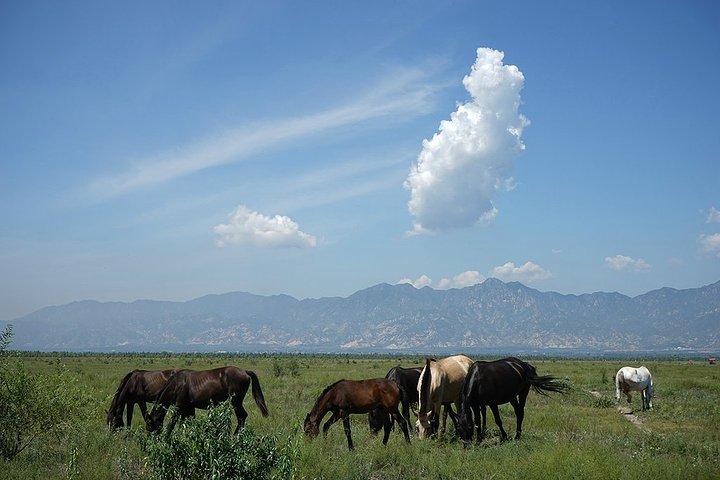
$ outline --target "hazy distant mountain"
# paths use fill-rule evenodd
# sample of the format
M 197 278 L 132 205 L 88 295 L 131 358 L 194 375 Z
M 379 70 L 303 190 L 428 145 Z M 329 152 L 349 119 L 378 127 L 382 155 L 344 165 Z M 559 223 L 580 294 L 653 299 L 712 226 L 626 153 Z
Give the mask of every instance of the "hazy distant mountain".
M 720 282 L 700 288 L 681 290 L 663 288 L 633 298 L 616 293 L 569 295 L 539 291 L 515 282 L 509 284 L 490 278 L 481 284 L 466 288 L 449 290 L 417 289 L 407 284 L 394 285 L 380 284 L 344 297 L 298 300 L 287 295 L 262 296 L 239 292 L 206 296 L 185 302 L 137 301 L 131 303 L 84 301 L 46 308 L 12 321 L 15 335 L 11 347 L 18 350 L 67 351 L 258 351 L 434 351 L 482 352 L 561 349 L 579 351 L 715 351 L 720 349 Z

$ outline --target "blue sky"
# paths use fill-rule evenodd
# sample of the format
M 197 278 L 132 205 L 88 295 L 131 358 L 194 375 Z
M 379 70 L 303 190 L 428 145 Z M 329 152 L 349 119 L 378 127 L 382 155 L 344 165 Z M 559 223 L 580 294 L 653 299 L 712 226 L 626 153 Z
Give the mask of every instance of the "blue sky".
M 566 294 L 615 291 L 633 296 L 659 287 L 694 288 L 720 280 L 720 140 L 717 117 L 720 106 L 720 7 L 712 1 L 650 2 L 369 1 L 365 2 L 5 2 L 0 5 L 0 318 L 11 319 L 42 307 L 76 300 L 129 301 L 142 298 L 180 300 L 235 290 L 306 297 L 345 296 L 374 284 L 406 281 L 435 288 L 463 287 L 492 276 Z

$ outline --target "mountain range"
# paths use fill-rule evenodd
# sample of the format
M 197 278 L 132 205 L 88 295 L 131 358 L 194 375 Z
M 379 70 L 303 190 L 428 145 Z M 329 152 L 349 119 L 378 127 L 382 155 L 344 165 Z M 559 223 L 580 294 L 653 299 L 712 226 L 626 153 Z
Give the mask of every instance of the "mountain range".
M 348 296 L 298 300 L 286 295 L 263 296 L 240 292 L 205 296 L 184 302 L 140 300 L 129 303 L 82 301 L 44 308 L 9 322 L 13 327 L 12 349 L 18 350 L 59 351 L 173 351 L 406 352 L 604 352 L 711 352 L 720 350 L 720 282 L 694 289 L 661 288 L 632 298 L 615 292 L 571 295 L 539 291 L 516 282 L 507 283 L 491 278 L 479 284 L 461 289 L 435 290 L 428 287 L 417 289 L 408 284 L 379 284 Z

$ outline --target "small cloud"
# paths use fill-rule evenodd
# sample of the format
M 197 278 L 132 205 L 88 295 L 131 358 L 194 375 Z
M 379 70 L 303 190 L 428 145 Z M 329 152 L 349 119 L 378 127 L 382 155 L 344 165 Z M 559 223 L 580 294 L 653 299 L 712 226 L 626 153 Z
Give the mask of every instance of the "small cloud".
M 503 265 L 495 267 L 491 272 L 491 276 L 504 281 L 519 281 L 529 283 L 536 281 L 547 279 L 552 277 L 552 273 L 546 270 L 540 266 L 532 262 L 529 261 L 520 266 L 515 266 L 514 262 L 508 262 Z
M 623 255 L 616 255 L 612 257 L 606 257 L 604 260 L 606 264 L 610 269 L 618 271 L 629 270 L 637 272 L 643 272 L 651 270 L 651 265 L 641 258 L 635 259 L 631 257 Z
M 317 246 L 317 238 L 301 231 L 297 223 L 287 216 L 276 215 L 271 217 L 252 211 L 244 205 L 239 205 L 230 216 L 228 223 L 215 226 L 213 230 L 218 236 L 217 245 L 221 247 L 229 245 L 246 245 L 275 248 L 284 247 L 311 248 Z
M 715 208 L 716 207 L 711 207 L 709 211 L 706 219 L 706 223 L 720 223 L 720 211 Z
M 701 250 L 706 253 L 720 257 L 720 233 L 716 233 L 714 234 L 704 235 L 700 235 L 698 241 L 700 245 Z
M 683 266 L 685 262 L 680 258 L 676 257 L 670 257 L 669 259 L 668 257 L 668 262 L 671 266 L 678 267 Z
M 426 275 L 422 275 L 414 281 L 408 278 L 403 278 L 396 283 L 401 284 L 409 284 L 413 286 L 418 289 L 420 289 L 426 286 L 431 286 L 432 282 L 431 278 Z
M 477 271 L 472 270 L 463 272 L 455 276 L 451 279 L 443 278 L 438 283 L 438 289 L 462 288 L 478 284 L 484 281 L 485 277 Z

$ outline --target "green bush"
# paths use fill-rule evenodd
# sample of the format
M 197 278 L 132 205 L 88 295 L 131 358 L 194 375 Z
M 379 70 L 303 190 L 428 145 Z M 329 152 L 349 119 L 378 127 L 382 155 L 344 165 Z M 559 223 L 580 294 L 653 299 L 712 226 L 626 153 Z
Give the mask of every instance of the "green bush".
M 0 335 L 0 457 L 9 460 L 14 458 L 34 442 L 45 440 L 61 440 L 73 431 L 76 426 L 73 421 L 77 418 L 82 418 L 86 406 L 89 402 L 89 396 L 72 380 L 64 367 L 58 363 L 53 374 L 39 374 L 29 372 L 20 360 L 11 356 L 7 349 L 12 337 L 12 328 L 9 324 Z
M 146 456 L 147 477 L 161 480 L 178 479 L 246 479 L 291 478 L 297 449 L 297 445 L 290 440 L 284 448 L 278 448 L 274 437 L 257 435 L 248 426 L 234 436 L 232 426 L 233 410 L 229 402 L 224 402 L 216 407 L 209 409 L 207 415 L 200 415 L 180 422 L 170 434 L 166 432 L 150 435 L 137 433 L 141 448 Z

